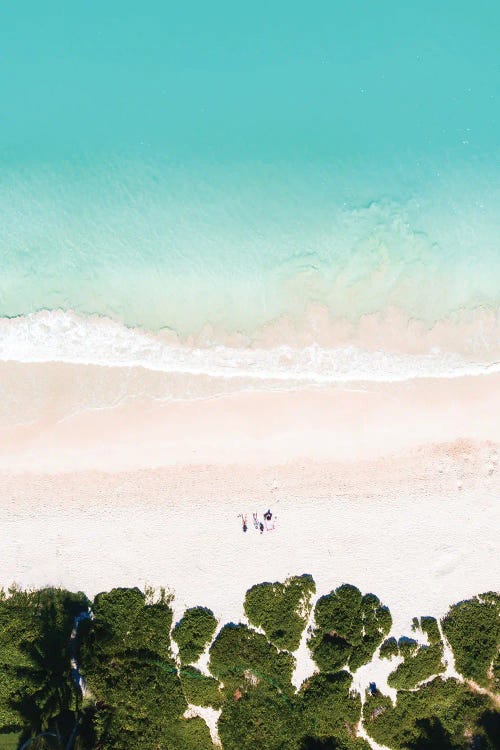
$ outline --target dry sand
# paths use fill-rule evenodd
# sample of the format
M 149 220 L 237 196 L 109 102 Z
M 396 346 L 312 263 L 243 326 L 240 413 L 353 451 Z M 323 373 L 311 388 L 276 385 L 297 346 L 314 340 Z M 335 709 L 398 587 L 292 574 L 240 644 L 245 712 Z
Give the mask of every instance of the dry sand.
M 20 419 L 20 407 L 8 409 L 0 403 L 0 470 L 46 472 L 94 470 L 118 471 L 169 466 L 250 464 L 262 467 L 302 460 L 319 461 L 353 461 L 403 454 L 422 446 L 462 440 L 499 441 L 500 374 L 447 379 L 414 380 L 406 382 L 281 391 L 244 391 L 219 397 L 163 401 L 146 396 L 137 383 L 151 376 L 141 370 L 125 382 L 120 368 L 54 365 L 17 365 L 10 372 L 11 392 L 15 392 L 14 404 L 43 404 L 43 408 L 31 411 L 31 419 Z M 96 384 L 100 383 L 99 408 L 88 408 L 88 396 L 82 406 L 82 393 L 94 392 Z M 0 376 L 6 376 L 5 364 Z

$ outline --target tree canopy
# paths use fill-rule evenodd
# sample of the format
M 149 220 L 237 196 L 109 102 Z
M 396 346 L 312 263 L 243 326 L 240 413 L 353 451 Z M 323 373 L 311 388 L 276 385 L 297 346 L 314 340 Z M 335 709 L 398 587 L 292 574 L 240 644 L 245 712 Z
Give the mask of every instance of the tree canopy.
M 287 578 L 284 583 L 277 582 L 271 583 L 267 582 L 255 585 L 247 591 L 244 605 L 245 613 L 252 624 L 263 629 L 270 641 L 278 648 L 293 651 L 298 648 L 302 634 L 311 610 L 310 599 L 316 589 L 314 581 L 310 575 L 303 575 Z
M 499 747 L 500 715 L 493 693 L 498 687 L 498 596 L 489 592 L 452 606 L 442 624 L 465 682 L 435 676 L 443 672 L 443 646 L 438 622 L 432 617 L 413 618 L 413 637 L 389 637 L 392 616 L 375 595 L 362 593 L 347 583 L 319 599 L 314 610 L 315 622 L 307 640 L 318 669 L 297 691 L 291 681 L 296 662 L 293 654 L 307 619 L 315 582 L 306 574 L 279 582 L 258 584 L 247 591 L 244 607 L 251 625 L 226 622 L 211 643 L 217 624 L 214 613 L 202 606 L 188 609 L 173 629 L 171 601 L 164 593 L 143 592 L 136 588 L 117 588 L 88 600 L 84 594 L 55 589 L 35 591 L 12 590 L 0 593 L 0 750 L 17 750 L 31 737 L 31 750 L 213 750 L 209 727 L 192 707 L 221 710 L 218 727 L 223 750 L 368 750 L 367 742 L 358 735 L 361 720 L 369 737 L 393 750 L 434 748 L 492 750 Z M 372 658 L 380 644 L 380 657 L 400 656 L 387 682 L 398 691 L 395 703 L 374 685 L 363 698 L 354 688 L 353 672 Z M 192 665 L 210 641 L 208 669 Z M 83 673 L 87 688 L 82 694 L 77 677 Z M 179 659 L 173 653 L 171 636 L 178 642 Z
M 354 585 L 344 584 L 335 590 L 319 599 L 314 610 L 315 628 L 309 642 L 314 659 L 322 671 L 335 671 L 348 666 L 352 672 L 363 664 L 369 662 L 378 646 L 389 632 L 392 624 L 392 619 L 388 608 L 382 605 L 377 597 L 371 593 L 363 595 Z

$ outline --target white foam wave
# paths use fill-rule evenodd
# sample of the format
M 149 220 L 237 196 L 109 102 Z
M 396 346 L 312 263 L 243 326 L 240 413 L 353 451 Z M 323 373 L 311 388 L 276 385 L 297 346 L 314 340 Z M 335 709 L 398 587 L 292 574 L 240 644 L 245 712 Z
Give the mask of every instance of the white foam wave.
M 385 382 L 410 380 L 416 378 L 446 378 L 489 374 L 500 371 L 500 362 L 468 361 L 460 355 L 433 350 L 422 355 L 367 350 L 352 346 L 329 348 L 314 345 L 298 348 L 279 346 L 272 348 L 233 347 L 219 344 L 200 346 L 166 342 L 161 336 L 139 329 L 132 329 L 106 318 L 80 316 L 71 312 L 58 310 L 40 312 L 19 317 L 0 319 L 0 361 L 13 361 L 29 363 L 60 362 L 78 364 L 90 364 L 111 367 L 140 367 L 163 373 L 279 383 L 316 385 L 368 381 Z

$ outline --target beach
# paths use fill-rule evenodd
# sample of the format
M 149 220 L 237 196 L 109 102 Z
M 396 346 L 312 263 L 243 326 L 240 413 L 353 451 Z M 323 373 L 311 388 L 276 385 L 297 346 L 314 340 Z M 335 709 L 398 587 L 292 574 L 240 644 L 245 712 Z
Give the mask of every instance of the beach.
M 160 747 L 289 748 L 329 746 L 411 747 L 435 741 L 480 744 L 496 719 L 485 696 L 499 687 L 496 665 L 498 598 L 500 579 L 500 320 L 498 24 L 498 10 L 466 4 L 325 4 L 319 8 L 264 3 L 238 7 L 153 3 L 151 7 L 113 3 L 4 9 L 0 31 L 4 109 L 0 122 L 0 593 L 3 610 L 0 739 L 23 746 L 41 732 L 65 747 Z M 81 703 L 67 668 L 69 653 L 87 683 Z M 210 631 L 193 658 L 203 619 Z M 79 616 L 88 621 L 75 639 Z
M 500 518 L 498 504 L 500 375 L 469 377 L 284 392 L 244 392 L 217 398 L 169 401 L 145 400 L 68 414 L 69 389 L 62 386 L 76 375 L 71 364 L 3 364 L 2 368 L 17 368 L 18 389 L 32 377 L 43 391 L 43 377 L 55 388 L 37 419 L 23 425 L 2 424 L 0 462 L 2 489 L 0 515 L 3 538 L 2 585 L 58 585 L 92 594 L 117 586 L 166 586 L 174 595 L 174 613 L 180 617 L 185 607 L 200 604 L 211 607 L 221 622 L 240 619 L 245 590 L 255 583 L 307 572 L 313 574 L 320 595 L 347 581 L 376 594 L 392 609 L 395 634 L 408 633 L 413 615 L 442 615 L 453 602 L 498 586 L 500 568 L 495 551 Z M 262 514 L 269 507 L 277 518 L 275 531 L 261 534 L 252 527 L 252 512 Z M 249 516 L 248 532 L 242 534 L 240 512 Z M 79 365 L 79 380 L 97 376 Z
M 449 378 L 416 378 L 399 382 L 352 382 L 323 387 L 296 387 L 288 390 L 264 388 L 231 392 L 217 397 L 188 397 L 185 385 L 183 398 L 152 398 L 150 394 L 165 377 L 136 368 L 115 368 L 51 363 L 0 363 L 0 368 L 6 394 L 0 414 L 0 470 L 48 472 L 91 470 L 120 471 L 168 466 L 251 464 L 265 466 L 301 460 L 322 461 L 351 461 L 396 455 L 430 445 L 466 440 L 497 442 L 500 374 Z M 183 378 L 184 382 L 201 383 L 210 378 Z

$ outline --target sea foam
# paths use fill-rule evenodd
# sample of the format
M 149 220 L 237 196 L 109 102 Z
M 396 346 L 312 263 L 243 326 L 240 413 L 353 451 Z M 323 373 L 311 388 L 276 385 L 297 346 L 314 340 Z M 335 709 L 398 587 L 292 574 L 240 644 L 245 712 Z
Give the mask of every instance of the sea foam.
M 469 360 L 456 353 L 444 352 L 436 348 L 424 354 L 399 353 L 392 351 L 370 350 L 348 345 L 328 349 L 317 344 L 296 348 L 285 344 L 273 347 L 229 346 L 219 343 L 196 346 L 169 341 L 162 335 L 135 328 L 129 328 L 108 318 L 94 316 L 86 317 L 64 310 L 40 312 L 14 318 L 0 318 L 0 360 L 33 363 L 57 362 L 125 368 L 139 367 L 156 372 L 257 382 L 263 388 L 266 382 L 291 387 L 295 385 L 323 385 L 354 382 L 394 382 L 422 378 L 448 378 L 490 374 L 500 371 L 500 362 Z

